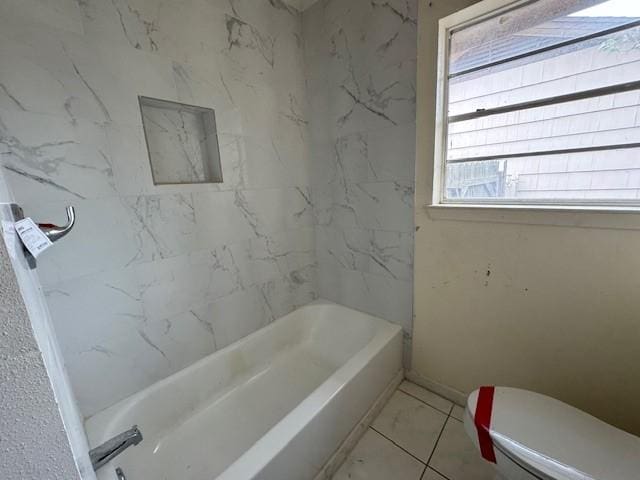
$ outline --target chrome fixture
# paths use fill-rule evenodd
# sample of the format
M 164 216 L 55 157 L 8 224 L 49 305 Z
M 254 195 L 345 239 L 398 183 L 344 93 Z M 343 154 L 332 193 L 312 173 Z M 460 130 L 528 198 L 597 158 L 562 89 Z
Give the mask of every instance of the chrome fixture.
M 59 226 L 47 223 L 38 223 L 39 227 L 51 242 L 55 242 L 69 233 L 75 225 L 75 210 L 73 206 L 67 206 L 66 211 L 68 221 L 65 226 Z M 14 203 L 0 203 L 0 210 L 3 214 L 3 218 L 16 222 L 25 218 L 24 212 L 20 206 Z M 36 260 L 24 246 L 23 249 L 28 266 L 32 269 L 36 268 Z
M 72 229 L 75 223 L 75 211 L 73 206 L 67 206 L 66 210 L 68 221 L 65 226 L 59 226 L 52 224 L 37 224 L 40 228 L 45 234 L 51 242 L 55 242 L 69 233 Z
M 109 462 L 129 447 L 139 444 L 143 439 L 141 432 L 135 424 L 132 428 L 112 438 L 101 445 L 89 451 L 89 454 L 94 470 L 97 470 Z M 124 478 L 123 473 L 121 478 Z
M 117 480 L 126 480 L 126 478 L 123 471 L 120 467 L 117 467 L 115 472 L 117 477 Z

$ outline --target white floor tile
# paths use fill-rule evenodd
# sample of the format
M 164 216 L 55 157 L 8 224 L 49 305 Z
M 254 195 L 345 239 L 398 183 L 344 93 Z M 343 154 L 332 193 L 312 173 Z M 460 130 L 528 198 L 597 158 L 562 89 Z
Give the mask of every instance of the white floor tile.
M 449 417 L 429 465 L 451 480 L 493 480 L 497 478 L 495 469 L 488 463 L 481 458 L 480 454 L 468 437 L 461 422 Z
M 404 380 L 399 387 L 400 390 L 419 399 L 444 413 L 449 414 L 453 405 L 451 401 L 445 399 L 413 383 Z
M 451 412 L 451 416 L 461 421 L 465 420 L 464 419 L 463 417 L 464 415 L 464 408 L 463 408 L 458 405 L 454 405 L 452 410 Z
M 392 479 L 413 480 L 419 480 L 424 470 L 424 465 L 375 431 L 368 429 L 363 437 L 335 475 L 332 480 L 388 480 Z
M 447 480 L 447 479 L 435 471 L 430 468 L 427 468 L 421 480 Z
M 442 428 L 446 421 L 447 415 L 400 391 L 396 391 L 390 400 L 373 423 L 372 427 L 413 455 L 426 463 L 430 457 Z

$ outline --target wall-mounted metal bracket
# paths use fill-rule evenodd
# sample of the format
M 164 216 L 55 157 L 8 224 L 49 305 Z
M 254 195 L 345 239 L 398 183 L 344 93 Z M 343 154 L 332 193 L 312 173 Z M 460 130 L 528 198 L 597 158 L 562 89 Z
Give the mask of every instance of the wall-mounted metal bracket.
M 48 223 L 43 223 L 37 224 L 43 232 L 51 242 L 55 242 L 69 233 L 75 225 L 75 210 L 73 206 L 66 207 L 66 212 L 68 221 L 66 225 L 60 226 Z M 18 204 L 12 203 L 10 204 L 3 204 L 9 208 L 11 219 L 14 223 L 25 218 L 23 210 Z M 31 270 L 37 267 L 36 260 L 30 252 L 23 246 L 22 248 L 28 265 Z
M 68 221 L 65 226 L 59 226 L 52 224 L 45 223 L 37 224 L 40 228 L 45 234 L 49 239 L 50 241 L 54 242 L 60 239 L 69 233 L 72 229 L 75 223 L 75 210 L 73 206 L 67 206 L 66 210 Z

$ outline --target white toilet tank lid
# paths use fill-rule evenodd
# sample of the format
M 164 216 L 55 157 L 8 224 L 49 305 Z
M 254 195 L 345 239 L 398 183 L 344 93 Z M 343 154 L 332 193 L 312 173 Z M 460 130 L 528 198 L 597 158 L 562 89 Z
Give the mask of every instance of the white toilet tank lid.
M 529 470 L 541 474 L 542 478 L 577 480 L 625 480 L 640 479 L 640 438 L 613 427 L 598 419 L 564 403 L 547 396 L 519 389 L 503 387 L 483 387 L 481 398 L 481 412 L 477 412 L 480 389 L 475 391 L 468 397 L 467 412 L 476 429 L 482 431 L 482 425 L 488 425 L 489 449 L 494 448 Z M 475 432 L 480 438 L 481 445 L 483 432 Z M 486 420 L 483 424 L 482 415 Z

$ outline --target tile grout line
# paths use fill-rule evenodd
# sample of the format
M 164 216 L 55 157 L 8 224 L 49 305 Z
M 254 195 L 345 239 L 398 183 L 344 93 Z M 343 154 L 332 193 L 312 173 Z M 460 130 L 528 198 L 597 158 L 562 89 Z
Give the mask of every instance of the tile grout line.
M 428 466 L 425 468 L 425 472 L 422 474 L 426 473 L 426 470 L 431 470 L 433 471 L 444 478 L 446 480 L 450 480 L 449 477 L 446 476 L 439 471 L 434 468 L 430 466 Z M 422 478 L 419 480 L 423 480 Z
M 453 404 L 452 405 L 449 410 L 449 413 L 446 412 L 430 404 L 416 396 L 403 390 L 402 390 L 399 386 L 397 390 L 411 397 L 432 408 L 436 410 L 445 415 L 449 416 L 455 405 L 454 403 L 448 400 L 446 400 Z M 429 390 L 424 389 L 427 391 Z
M 419 480 L 423 480 L 424 479 L 424 475 L 425 475 L 429 467 L 426 464 L 419 478 Z
M 448 413 L 445 412 L 410 393 L 406 392 L 400 386 L 395 390 L 401 392 L 406 395 L 433 409 L 446 416 L 446 418 L 440 431 L 433 448 L 426 463 L 393 440 L 381 432 L 371 425 L 368 428 L 375 432 L 394 446 L 410 456 L 414 459 L 421 463 L 424 467 L 419 479 L 423 480 L 425 475 L 429 469 L 442 476 L 446 480 L 451 480 L 434 468 L 429 465 L 430 462 L 434 455 L 445 428 L 450 418 L 456 419 L 451 415 L 455 405 L 452 401 Z
M 447 480 L 450 479 L 429 465 L 430 462 L 436 450 L 444 429 L 450 418 L 454 418 L 456 420 L 452 415 L 453 410 L 456 404 L 450 401 L 451 405 L 448 412 L 445 412 L 422 399 L 402 389 L 399 385 L 397 390 L 418 401 L 425 405 L 430 407 L 447 416 L 434 445 L 433 449 L 422 473 L 419 480 L 423 480 L 428 469 L 432 470 Z M 405 449 L 384 435 L 379 432 L 382 436 L 387 439 L 399 448 L 410 455 Z M 372 429 L 377 432 L 372 426 Z M 417 459 L 423 463 L 420 459 Z
M 453 406 L 452 406 L 448 415 L 443 425 L 437 438 L 432 451 L 427 461 L 427 465 L 428 467 L 432 459 L 438 446 L 440 440 L 446 426 L 448 422 L 451 417 L 451 413 L 453 409 Z
M 413 458 L 418 461 L 426 467 L 428 464 L 410 452 L 408 451 L 400 445 L 393 440 L 382 433 L 376 429 L 372 426 L 369 426 L 369 428 L 378 434 L 398 448 Z

